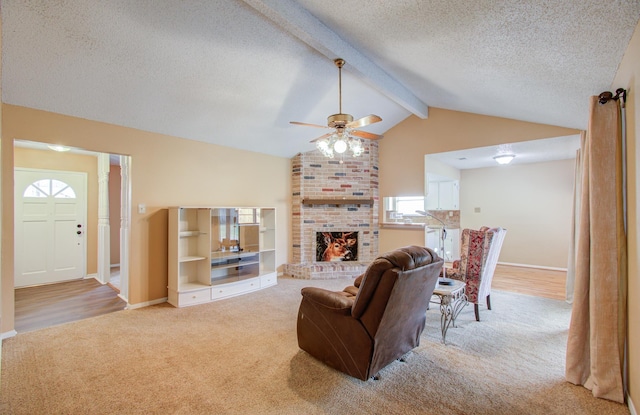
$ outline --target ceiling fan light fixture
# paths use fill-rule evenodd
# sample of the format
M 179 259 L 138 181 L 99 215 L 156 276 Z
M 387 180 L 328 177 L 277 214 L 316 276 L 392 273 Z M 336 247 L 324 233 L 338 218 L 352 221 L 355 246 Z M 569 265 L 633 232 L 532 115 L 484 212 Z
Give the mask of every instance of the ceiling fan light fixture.
M 316 147 L 325 157 L 332 158 L 334 157 L 333 148 L 331 141 L 328 137 L 320 140 L 319 139 L 316 143 Z
M 353 116 L 342 112 L 342 83 L 341 70 L 345 63 L 344 59 L 338 58 L 333 61 L 338 68 L 339 100 L 339 113 L 331 115 L 327 118 L 327 127 L 319 125 L 293 121 L 289 121 L 292 124 L 322 128 L 327 128 L 334 129 L 334 133 L 328 133 L 319 137 L 311 141 L 316 143 L 316 148 L 325 156 L 329 158 L 334 158 L 334 153 L 343 154 L 349 149 L 354 157 L 358 157 L 364 153 L 364 147 L 362 139 L 375 140 L 381 139 L 383 135 L 378 135 L 357 129 L 383 120 L 378 115 L 371 114 L 354 121 Z
M 343 136 L 339 136 L 336 140 L 333 146 L 334 151 L 339 154 L 343 153 L 347 150 L 348 146 L 347 142 Z
M 364 148 L 360 139 L 353 137 L 351 137 L 351 138 L 348 143 L 349 143 L 349 147 L 354 157 L 358 157 L 359 156 L 364 152 Z
M 510 163 L 516 156 L 513 154 L 500 154 L 493 157 L 493 158 L 498 164 L 505 165 Z

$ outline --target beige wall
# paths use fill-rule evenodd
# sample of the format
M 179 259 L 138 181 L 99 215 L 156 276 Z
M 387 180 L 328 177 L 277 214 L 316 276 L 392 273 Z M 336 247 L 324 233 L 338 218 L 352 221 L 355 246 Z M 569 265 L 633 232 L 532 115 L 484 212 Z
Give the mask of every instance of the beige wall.
M 423 194 L 424 190 L 424 156 L 428 154 L 500 144 L 578 134 L 577 130 L 454 111 L 431 107 L 429 113 L 429 118 L 423 120 L 413 115 L 387 132 L 384 139 L 380 141 L 380 197 Z M 423 231 L 390 229 L 382 228 L 380 232 L 380 251 L 385 252 L 401 246 L 412 244 L 424 244 L 424 235 Z
M 444 163 L 436 159 L 429 155 L 425 155 L 424 159 L 425 167 L 425 175 L 431 173 L 450 178 L 454 180 L 459 180 L 461 174 L 460 170 L 454 167 Z M 428 187 L 428 185 L 425 189 L 425 194 Z
M 3 230 L 4 216 L 3 208 L 4 202 L 2 194 L 4 190 L 5 181 L 2 179 L 0 174 L 0 253 L 0 331 L 1 333 L 3 311 L 2 302 L 3 297 L 2 284 L 2 275 L 5 275 L 4 259 L 5 253 L 5 238 Z M 2 155 L 4 149 L 2 143 L 2 115 L 1 102 L 0 104 L 0 172 L 2 171 L 3 162 L 4 162 Z M 0 57 L 2 56 L 2 28 L 1 17 L 0 20 Z M 2 72 L 1 70 L 2 66 L 1 57 L 0 60 L 0 99 L 2 96 Z M 2 342 L 0 339 L 0 349 L 1 351 Z
M 109 208 L 110 230 L 110 265 L 120 264 L 120 227 L 121 205 L 121 169 L 119 165 L 110 165 L 109 180 Z
M 97 271 L 97 248 L 98 190 L 97 167 L 97 158 L 93 156 L 39 150 L 16 147 L 14 153 L 14 166 L 17 167 L 64 171 L 82 172 L 87 173 L 87 214 L 86 233 L 87 263 L 86 274 L 95 274 Z
M 627 139 L 627 218 L 628 233 L 627 235 L 628 251 L 628 363 L 629 395 L 637 413 L 640 409 L 640 260 L 638 239 L 640 232 L 640 224 L 637 220 L 640 216 L 640 206 L 638 199 L 640 192 L 640 170 L 637 165 L 640 158 L 640 147 L 638 143 L 640 136 L 640 77 L 640 24 L 639 22 L 625 55 L 610 89 L 614 90 L 621 87 L 627 89 L 628 94 L 626 107 Z
M 20 139 L 67 145 L 104 153 L 124 154 L 132 156 L 131 174 L 132 188 L 132 218 L 131 222 L 129 302 L 134 305 L 167 297 L 167 207 L 181 205 L 270 206 L 277 208 L 277 264 L 279 268 L 289 257 L 290 213 L 290 159 L 276 157 L 183 139 L 21 107 L 3 104 L 2 159 L 3 241 L 12 249 L 3 251 L 2 300 L 3 311 L 2 332 L 13 330 L 13 185 L 13 139 Z M 137 205 L 146 204 L 147 214 L 137 214 Z
M 461 228 L 477 229 L 484 225 L 489 226 L 501 226 L 508 230 L 500 255 L 500 262 L 562 268 L 566 268 L 567 264 L 572 208 L 575 159 L 549 162 L 462 170 L 460 186 Z M 475 208 L 480 208 L 480 213 L 475 212 Z

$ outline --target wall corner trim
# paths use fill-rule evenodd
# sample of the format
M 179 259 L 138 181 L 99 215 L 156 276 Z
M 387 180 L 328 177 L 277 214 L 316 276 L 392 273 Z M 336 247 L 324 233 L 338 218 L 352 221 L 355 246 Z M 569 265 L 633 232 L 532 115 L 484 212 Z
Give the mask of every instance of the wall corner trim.
M 631 415 L 638 415 L 632 400 L 630 396 L 627 393 L 627 402 L 629 410 Z
M 164 303 L 168 301 L 168 297 L 165 297 L 154 300 L 140 303 L 132 304 L 128 304 L 126 308 L 127 309 L 129 310 L 136 309 L 159 304 Z
M 15 330 L 10 330 L 12 331 L 4 332 L 1 334 L 1 338 L 2 340 L 13 337 L 17 335 L 17 331 Z

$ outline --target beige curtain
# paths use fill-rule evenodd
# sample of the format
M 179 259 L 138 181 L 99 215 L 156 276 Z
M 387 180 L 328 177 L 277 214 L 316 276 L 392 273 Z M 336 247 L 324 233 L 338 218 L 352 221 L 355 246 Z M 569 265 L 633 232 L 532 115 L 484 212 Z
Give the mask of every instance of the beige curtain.
M 575 279 L 572 312 L 566 355 L 566 378 L 569 382 L 589 388 L 595 397 L 624 402 L 623 372 L 626 325 L 626 238 L 624 228 L 623 189 L 623 157 L 622 124 L 619 102 L 612 100 L 602 105 L 594 95 L 590 103 L 590 118 L 584 146 L 581 150 L 582 162 L 580 212 L 577 225 L 579 229 L 576 247 Z
M 585 146 L 586 132 L 582 131 L 580 139 L 580 148 L 576 152 L 576 157 L 574 173 L 574 184 L 572 217 L 571 230 L 568 253 L 569 256 L 568 261 L 566 281 L 566 301 L 571 304 L 573 300 L 575 277 L 575 270 L 577 251 L 577 242 L 579 239 L 579 223 L 582 192 L 581 194 L 582 155 L 582 150 Z

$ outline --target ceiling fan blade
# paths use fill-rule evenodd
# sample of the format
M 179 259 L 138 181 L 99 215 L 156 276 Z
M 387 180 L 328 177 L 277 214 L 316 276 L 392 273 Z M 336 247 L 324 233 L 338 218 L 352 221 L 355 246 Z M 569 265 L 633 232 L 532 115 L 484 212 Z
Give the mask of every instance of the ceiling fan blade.
M 290 124 L 305 126 L 320 128 L 329 128 L 331 127 L 319 125 L 315 124 L 303 123 L 302 122 L 290 121 Z
M 382 120 L 379 116 L 372 114 L 353 121 L 347 124 L 346 123 L 346 127 L 351 128 L 358 128 L 371 124 L 382 121 Z
M 367 139 L 374 140 L 382 139 L 384 137 L 381 135 L 379 135 L 363 131 L 353 130 L 349 133 L 352 135 Z
M 310 141 L 312 143 L 313 143 L 319 140 L 323 139 L 332 135 L 334 133 L 328 133 L 326 134 L 325 134 Z

